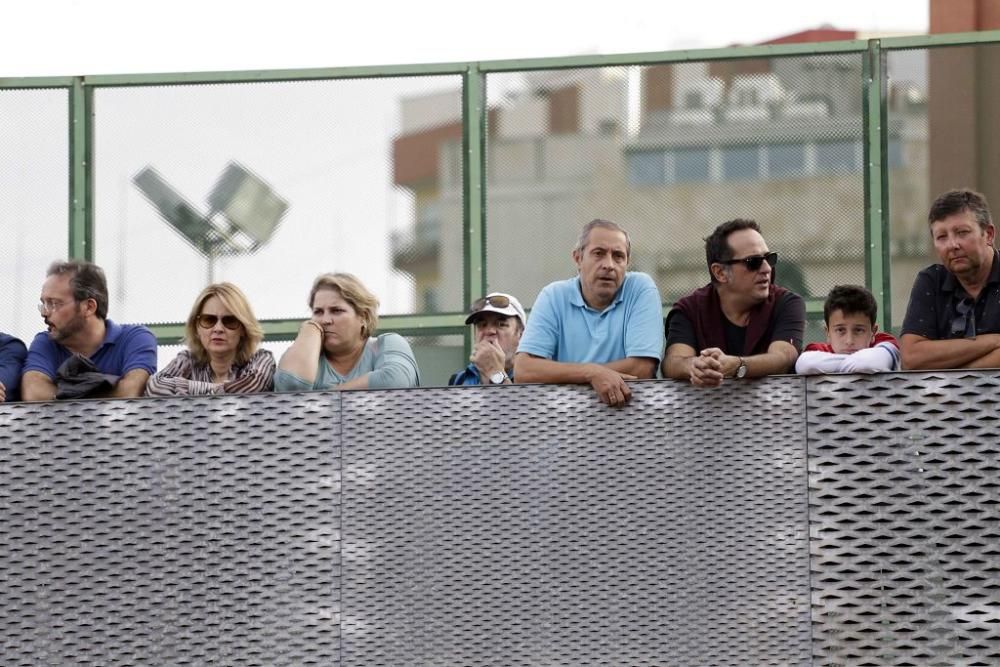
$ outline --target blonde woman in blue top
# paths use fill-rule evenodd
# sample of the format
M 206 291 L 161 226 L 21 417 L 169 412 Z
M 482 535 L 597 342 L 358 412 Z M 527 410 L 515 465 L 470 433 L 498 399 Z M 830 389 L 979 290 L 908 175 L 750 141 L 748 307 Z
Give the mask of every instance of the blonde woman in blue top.
M 296 339 L 281 358 L 274 379 L 275 389 L 279 391 L 297 391 L 313 389 L 369 389 L 418 386 L 419 382 L 417 365 L 409 344 L 402 336 L 392 333 L 376 336 L 378 300 L 355 276 L 347 273 L 327 273 L 315 278 L 308 300 L 313 316 L 302 323 Z

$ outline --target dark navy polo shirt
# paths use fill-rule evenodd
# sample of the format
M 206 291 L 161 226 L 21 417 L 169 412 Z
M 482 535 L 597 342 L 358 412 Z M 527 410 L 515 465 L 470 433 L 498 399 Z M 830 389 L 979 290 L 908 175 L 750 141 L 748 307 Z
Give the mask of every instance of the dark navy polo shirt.
M 90 358 L 100 372 L 112 375 L 122 376 L 131 370 L 142 369 L 152 374 L 156 373 L 157 353 L 157 345 L 155 337 L 149 329 L 140 325 L 119 325 L 110 320 L 106 320 L 106 336 L 100 347 Z M 72 353 L 64 346 L 52 340 L 47 332 L 41 332 L 35 336 L 28 351 L 24 372 L 37 371 L 55 380 L 57 369 Z
M 941 264 L 935 264 L 920 271 L 914 282 L 900 335 L 912 333 L 929 339 L 963 338 L 965 331 L 953 331 L 952 324 L 959 315 L 957 307 L 964 300 L 970 298 L 956 277 Z M 975 302 L 975 334 L 1000 333 L 1000 252 L 994 250 L 993 264 L 987 282 Z

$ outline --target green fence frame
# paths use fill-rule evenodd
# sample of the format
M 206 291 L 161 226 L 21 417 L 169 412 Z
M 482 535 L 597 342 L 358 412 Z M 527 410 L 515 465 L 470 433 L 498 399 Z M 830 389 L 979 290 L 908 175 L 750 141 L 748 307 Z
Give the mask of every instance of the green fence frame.
M 879 304 L 879 324 L 884 330 L 891 322 L 888 179 L 886 159 L 886 52 L 897 50 L 1000 43 L 1000 30 L 845 41 L 753 46 L 641 53 L 453 63 L 313 69 L 56 77 L 0 78 L 0 89 L 67 89 L 69 101 L 69 257 L 92 260 L 95 256 L 92 184 L 93 89 L 105 87 L 299 81 L 454 74 L 462 76 L 463 142 L 463 246 L 464 256 L 463 293 L 466 303 L 484 293 L 487 282 L 486 243 L 486 185 L 485 178 L 486 78 L 489 73 L 647 65 L 720 60 L 856 53 L 863 56 L 862 84 L 864 127 L 865 278 Z M 381 316 L 380 329 L 411 335 L 464 334 L 467 350 L 471 345 L 470 329 L 464 325 L 464 312 Z M 299 319 L 262 321 L 268 340 L 289 340 L 297 334 Z M 182 322 L 151 325 L 161 344 L 178 343 L 184 334 Z M 813 319 L 821 317 L 823 299 L 809 299 L 806 314 Z

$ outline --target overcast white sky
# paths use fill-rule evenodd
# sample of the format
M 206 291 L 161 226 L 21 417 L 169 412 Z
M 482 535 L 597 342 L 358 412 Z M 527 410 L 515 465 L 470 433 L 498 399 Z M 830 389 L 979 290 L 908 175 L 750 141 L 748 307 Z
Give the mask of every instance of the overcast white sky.
M 4 34 L 0 44 L 0 77 L 315 67 L 439 62 L 666 50 L 748 44 L 819 25 L 866 31 L 927 32 L 929 0 L 852 0 L 826 1 L 794 0 L 744 0 L 568 2 L 545 0 L 511 0 L 501 3 L 475 3 L 464 0 L 379 1 L 343 2 L 308 0 L 182 0 L 156 3 L 133 0 L 39 0 L 4 4 Z
M 350 1 L 177 0 L 155 3 L 138 0 L 31 0 L 5 4 L 0 42 L 0 77 L 274 69 L 449 62 L 720 47 L 736 43 L 751 44 L 804 29 L 826 26 L 865 32 L 926 33 L 929 0 L 782 0 L 555 2 L 543 0 L 515 0 L 487 5 L 466 0 Z M 253 105 L 211 96 L 247 93 L 241 88 L 101 91 L 97 151 L 98 261 L 106 265 L 113 283 L 113 317 L 122 321 L 181 320 L 205 276 L 198 267 L 188 284 L 173 284 L 166 303 L 147 303 L 136 274 L 160 275 L 141 249 L 132 253 L 130 244 L 158 247 L 157 258 L 203 264 L 155 215 L 129 183 L 130 174 L 152 162 L 188 197 L 199 202 L 227 161 L 238 157 L 294 202 L 291 217 L 259 258 L 235 260 L 218 277 L 240 281 L 263 318 L 304 316 L 303 294 L 314 273 L 331 269 L 356 271 L 381 297 L 387 312 L 408 312 L 412 286 L 388 271 L 387 229 L 409 226 L 412 215 L 391 182 L 388 143 L 398 130 L 398 99 L 429 83 L 402 79 L 366 90 L 367 81 L 262 87 Z M 66 210 L 51 173 L 65 162 L 65 100 L 56 92 L 7 93 L 0 111 L 0 149 L 32 158 L 0 174 L 0 194 L 35 222 L 19 226 L 15 240 L 0 246 L 0 264 L 15 272 L 17 289 L 0 298 L 0 328 L 28 338 L 39 326 L 33 303 L 45 265 L 65 247 L 64 230 L 37 221 L 59 220 Z M 284 281 L 265 288 L 245 276 L 270 253 L 284 253 L 282 237 L 306 233 L 303 219 L 339 235 L 340 242 L 313 238 L 321 259 L 309 260 L 299 250 L 298 273 L 282 271 Z M 338 185 L 327 189 L 302 180 L 303 165 L 322 165 L 313 176 Z M 305 126 L 310 136 L 327 138 L 302 149 L 295 141 Z M 351 221 L 368 220 L 368 236 L 359 236 Z M 330 105 L 337 94 L 366 105 Z M 300 110 L 297 115 L 269 115 L 289 104 Z M 44 197 L 25 183 L 57 189 Z M 57 137 L 46 154 L 38 137 Z M 337 198 L 338 205 L 311 201 L 319 195 Z M 343 239 L 367 243 L 361 251 Z M 124 284 L 135 298 L 125 299 Z

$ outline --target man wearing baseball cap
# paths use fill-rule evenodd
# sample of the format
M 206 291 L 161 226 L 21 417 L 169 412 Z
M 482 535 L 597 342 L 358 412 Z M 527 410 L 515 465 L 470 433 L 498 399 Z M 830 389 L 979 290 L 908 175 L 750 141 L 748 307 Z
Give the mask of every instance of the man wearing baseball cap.
M 474 324 L 475 342 L 468 366 L 451 377 L 448 385 L 509 384 L 513 382 L 513 366 L 514 356 L 526 324 L 525 312 L 519 301 L 509 294 L 495 292 L 473 302 L 465 324 Z

